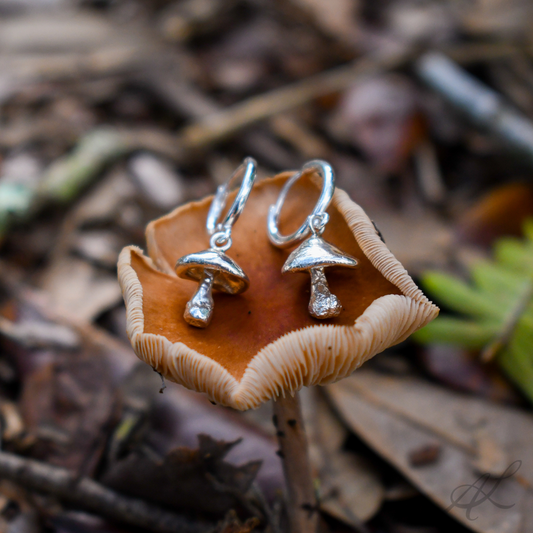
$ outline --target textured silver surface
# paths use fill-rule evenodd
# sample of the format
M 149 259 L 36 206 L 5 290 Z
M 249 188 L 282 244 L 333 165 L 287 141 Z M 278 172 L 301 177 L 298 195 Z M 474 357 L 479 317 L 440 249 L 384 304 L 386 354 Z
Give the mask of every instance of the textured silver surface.
M 282 269 L 282 273 L 306 271 L 316 267 L 338 267 L 355 268 L 359 265 L 356 259 L 344 253 L 336 247 L 325 241 L 317 235 L 312 235 L 290 254 L 285 263 Z
M 184 318 L 190 325 L 204 328 L 208 326 L 211 320 L 214 308 L 214 303 L 211 290 L 216 289 L 231 294 L 238 294 L 244 292 L 249 286 L 249 279 L 239 265 L 219 249 L 208 249 L 203 251 L 190 254 L 179 259 L 176 264 L 175 269 L 177 275 L 181 278 L 199 282 L 198 289 L 186 306 Z
M 310 238 L 306 240 L 295 250 L 289 256 L 282 269 L 282 273 L 297 272 L 309 272 L 311 279 L 311 294 L 308 308 L 311 315 L 318 319 L 325 319 L 338 316 L 342 310 L 342 306 L 337 297 L 330 292 L 324 270 L 327 267 L 334 267 L 355 268 L 359 265 L 356 259 L 346 254 L 314 233 Z
M 249 286 L 249 279 L 237 263 L 227 256 L 224 252 L 228 250 L 232 244 L 231 233 L 233 225 L 241 214 L 252 188 L 256 175 L 256 163 L 253 158 L 247 157 L 226 183 L 218 188 L 209 210 L 206 223 L 207 232 L 210 236 L 210 249 L 180 257 L 175 266 L 175 271 L 180 278 L 199 282 L 196 292 L 186 305 L 184 316 L 185 321 L 193 326 L 203 328 L 208 326 L 213 315 L 214 305 L 212 294 L 213 289 L 232 294 L 238 294 L 247 290 Z M 233 204 L 229 208 L 223 222 L 218 222 L 225 206 L 230 186 L 242 173 L 242 182 Z
M 311 294 L 308 308 L 311 315 L 319 319 L 325 319 L 338 316 L 343 308 L 337 297 L 330 292 L 324 269 L 330 267 L 356 268 L 358 264 L 357 260 L 320 238 L 330 217 L 326 211 L 333 197 L 335 189 L 335 177 L 332 167 L 326 161 L 314 160 L 305 164 L 300 171 L 292 175 L 285 183 L 275 204 L 270 207 L 268 215 L 267 228 L 270 241 L 277 247 L 284 248 L 304 239 L 311 233 L 313 234 L 291 253 L 282 268 L 282 273 L 309 272 L 311 279 Z M 278 226 L 280 213 L 288 193 L 293 184 L 305 173 L 310 171 L 314 171 L 319 174 L 323 181 L 322 191 L 315 207 L 300 228 L 290 235 L 285 236 L 280 233 Z
M 213 288 L 231 294 L 238 294 L 245 291 L 249 285 L 249 279 L 239 265 L 223 252 L 217 249 L 209 249 L 199 252 L 190 254 L 179 259 L 176 264 L 175 269 L 178 276 L 184 279 L 201 282 L 204 276 L 204 271 L 207 269 L 212 272 L 213 278 Z
M 187 302 L 184 314 L 184 318 L 187 323 L 196 327 L 204 328 L 208 326 L 212 318 L 214 307 L 214 301 L 212 297 L 212 292 L 214 276 L 210 270 L 207 269 L 203 271 L 203 276 L 193 297 Z
M 308 309 L 310 314 L 317 319 L 325 319 L 338 316 L 342 310 L 342 306 L 338 298 L 330 292 L 324 270 L 324 268 L 313 268 L 310 270 L 311 280 L 311 294 Z

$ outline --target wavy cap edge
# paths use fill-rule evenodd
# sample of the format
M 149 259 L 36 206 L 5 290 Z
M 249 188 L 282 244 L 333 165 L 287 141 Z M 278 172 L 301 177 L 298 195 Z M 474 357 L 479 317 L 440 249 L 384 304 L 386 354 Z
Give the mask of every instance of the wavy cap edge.
M 211 401 L 240 410 L 254 409 L 262 403 L 287 392 L 293 393 L 305 386 L 323 385 L 335 382 L 346 377 L 368 360 L 385 349 L 402 341 L 435 318 L 440 311 L 420 290 L 404 268 L 380 239 L 371 221 L 361 207 L 354 203 L 344 191 L 336 189 L 332 202 L 343 216 L 363 252 L 384 277 L 399 288 L 403 294 L 383 296 L 375 300 L 351 326 L 317 325 L 290 332 L 264 347 L 252 359 L 239 382 L 221 364 L 179 342 L 171 343 L 165 336 L 145 333 L 142 297 L 143 289 L 136 273 L 131 265 L 131 253 L 137 253 L 150 268 L 169 274 L 167 265 L 157 265 L 137 247 L 130 246 L 123 249 L 118 259 L 118 275 L 126 306 L 127 318 L 127 333 L 136 355 L 170 380 L 196 391 L 205 393 Z M 147 232 L 150 252 L 157 246 L 149 226 Z M 181 206 L 165 217 L 174 216 Z

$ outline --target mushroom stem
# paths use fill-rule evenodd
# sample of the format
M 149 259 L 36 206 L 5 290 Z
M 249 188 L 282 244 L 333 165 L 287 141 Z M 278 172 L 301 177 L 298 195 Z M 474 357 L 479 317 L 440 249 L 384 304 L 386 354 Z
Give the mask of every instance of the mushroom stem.
M 205 269 L 196 291 L 192 298 L 187 302 L 184 314 L 184 318 L 186 322 L 195 327 L 204 328 L 208 326 L 212 317 L 214 306 L 214 302 L 212 296 L 212 291 L 214 279 L 214 274 L 209 269 Z
M 277 435 L 280 448 L 279 454 L 282 460 L 288 495 L 288 510 L 291 533 L 313 533 L 317 531 L 318 517 L 318 506 L 314 488 L 309 456 L 307 438 L 303 422 L 299 394 L 295 393 L 292 397 L 289 393 L 284 397 L 277 397 L 273 404 L 274 414 L 273 420 L 277 430 Z
M 311 315 L 318 319 L 325 319 L 338 316 L 342 310 L 342 306 L 338 298 L 330 292 L 328 283 L 324 271 L 324 267 L 315 267 L 310 269 L 311 283 L 311 294 L 308 308 Z

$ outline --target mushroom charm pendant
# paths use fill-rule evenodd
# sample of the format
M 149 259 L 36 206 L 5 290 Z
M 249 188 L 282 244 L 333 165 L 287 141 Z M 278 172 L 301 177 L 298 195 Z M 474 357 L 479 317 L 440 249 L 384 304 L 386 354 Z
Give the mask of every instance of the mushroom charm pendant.
M 334 267 L 357 268 L 358 264 L 356 259 L 344 253 L 339 249 L 323 240 L 320 236 L 329 217 L 326 213 L 320 215 L 312 215 L 309 219 L 309 225 L 313 234 L 288 256 L 281 273 L 309 272 L 311 279 L 311 294 L 308 309 L 312 317 L 319 319 L 325 319 L 338 316 L 342 310 L 342 305 L 338 298 L 330 292 L 325 273 L 325 268 Z
M 209 249 L 199 252 L 189 254 L 180 258 L 176 263 L 175 270 L 179 277 L 198 282 L 198 287 L 191 299 L 187 302 L 184 314 L 185 321 L 192 326 L 200 328 L 205 328 L 210 324 L 214 310 L 213 289 L 233 295 L 239 294 L 247 290 L 249 286 L 249 279 L 239 265 L 224 253 L 232 246 L 231 234 L 232 228 L 242 211 L 251 191 L 256 174 L 256 164 L 252 158 L 246 158 L 243 163 L 226 183 L 219 187 L 211 205 L 207 218 L 206 226 L 208 232 L 211 236 Z M 226 202 L 230 183 L 243 173 L 241 186 L 233 203 L 226 215 L 224 221 L 220 224 L 219 219 Z
M 210 324 L 214 308 L 214 303 L 211 290 L 215 289 L 234 295 L 246 291 L 249 286 L 249 279 L 240 267 L 223 252 L 231 246 L 230 238 L 223 246 L 217 247 L 217 241 L 225 238 L 224 232 L 218 232 L 212 236 L 209 249 L 204 251 L 187 255 L 178 260 L 175 269 L 179 277 L 199 282 L 198 287 L 192 298 L 187 302 L 184 317 L 188 324 L 201 328 L 205 328 Z
M 268 232 L 270 240 L 277 247 L 284 248 L 299 242 L 312 233 L 301 245 L 290 254 L 282 268 L 282 273 L 308 272 L 311 277 L 311 293 L 308 309 L 312 317 L 319 319 L 326 319 L 338 316 L 342 310 L 342 306 L 338 298 L 330 292 L 325 272 L 326 268 L 334 267 L 357 268 L 358 264 L 356 259 L 346 254 L 331 244 L 323 240 L 321 236 L 329 219 L 326 210 L 333 196 L 335 188 L 335 179 L 332 167 L 326 161 L 314 160 L 305 164 L 301 170 L 289 178 L 282 189 L 277 201 L 270 209 L 268 217 Z M 290 188 L 303 174 L 310 171 L 316 171 L 323 179 L 323 188 L 317 203 L 311 214 L 297 231 L 290 235 L 286 236 L 281 235 L 278 228 L 279 215 L 284 202 Z

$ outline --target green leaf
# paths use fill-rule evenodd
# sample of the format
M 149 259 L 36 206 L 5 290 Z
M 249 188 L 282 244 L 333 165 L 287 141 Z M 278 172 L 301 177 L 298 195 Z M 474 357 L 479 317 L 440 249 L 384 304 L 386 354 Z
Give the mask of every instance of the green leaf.
M 502 316 L 502 308 L 492 297 L 477 290 L 466 283 L 450 275 L 437 272 L 428 272 L 422 279 L 422 284 L 427 290 L 431 294 L 442 304 L 455 311 L 469 315 L 482 317 L 499 318 Z
M 415 334 L 414 338 L 424 344 L 449 344 L 471 349 L 479 349 L 502 346 L 501 352 L 496 354 L 496 360 L 506 374 L 533 403 L 533 301 L 531 285 L 533 281 L 533 219 L 526 221 L 524 228 L 525 239 L 503 238 L 494 245 L 494 260 L 479 262 L 470 269 L 471 283 L 441 272 L 429 272 L 422 278 L 422 284 L 432 298 L 459 316 L 442 315 Z
M 450 317 L 443 316 L 432 322 L 414 334 L 414 338 L 419 342 L 425 344 L 444 344 L 460 346 L 473 349 L 481 348 L 493 339 L 498 332 L 498 323 L 487 323 L 483 324 Z
M 486 261 L 481 261 L 473 266 L 471 270 L 472 279 L 479 289 L 487 293 L 491 293 L 510 302 L 514 300 L 524 288 L 525 284 L 529 282 L 529 276 L 525 275 L 521 275 L 512 270 L 504 268 L 492 262 Z
M 523 228 L 523 232 L 528 242 L 533 244 L 533 218 L 528 218 L 524 223 Z
M 533 245 L 525 246 L 523 242 L 516 239 L 506 238 L 498 241 L 494 246 L 495 258 L 498 263 L 518 272 L 531 275 L 533 272 Z
M 516 384 L 533 404 L 533 364 L 531 358 L 531 350 L 523 347 L 514 346 L 501 352 L 497 359 L 499 364 L 512 381 L 514 381 Z

